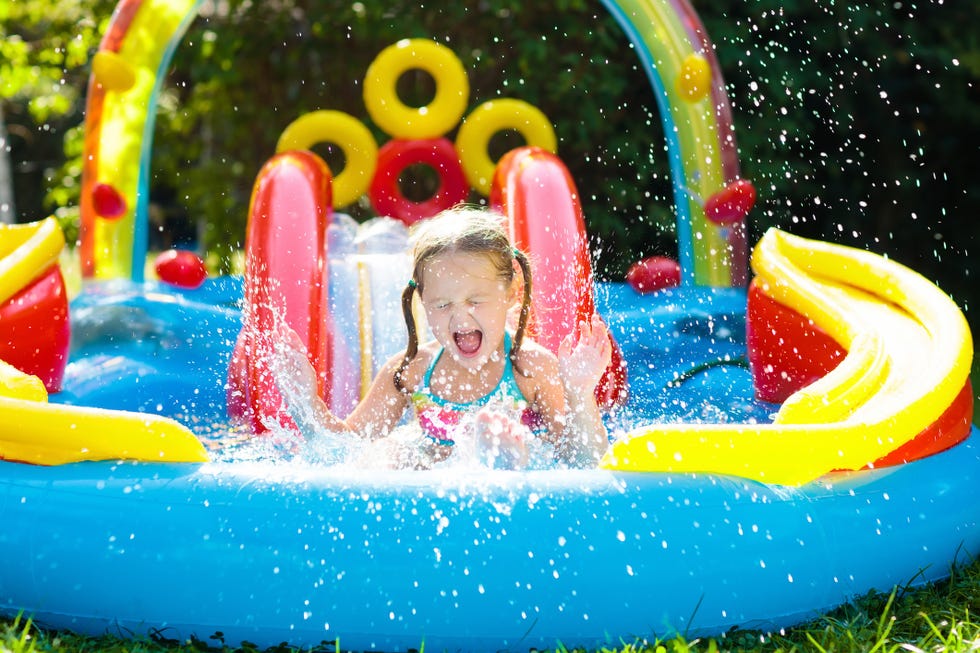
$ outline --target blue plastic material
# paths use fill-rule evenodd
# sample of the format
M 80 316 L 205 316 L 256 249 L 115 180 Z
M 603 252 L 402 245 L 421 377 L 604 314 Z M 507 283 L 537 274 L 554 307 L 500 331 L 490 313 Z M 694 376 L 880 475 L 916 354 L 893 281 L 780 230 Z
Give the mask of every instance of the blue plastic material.
M 952 556 L 977 552 L 980 536 L 974 498 L 980 467 L 976 433 L 969 442 L 943 454 L 907 466 L 842 475 L 794 491 L 723 477 L 623 474 L 596 471 L 458 474 L 442 472 L 355 473 L 262 464 L 169 465 L 86 463 L 51 469 L 0 462 L 0 512 L 5 526 L 0 537 L 0 555 L 10 562 L 0 573 L 0 593 L 6 613 L 27 610 L 41 624 L 88 633 L 157 633 L 168 638 L 209 637 L 220 630 L 228 643 L 312 645 L 337 638 L 349 650 L 490 650 L 619 643 L 679 631 L 690 635 L 722 632 L 733 626 L 771 629 L 812 617 L 868 589 L 931 581 L 948 575 Z
M 801 488 L 771 486 L 729 477 L 688 474 L 636 474 L 601 471 L 365 471 L 276 461 L 196 464 L 86 463 L 47 468 L 0 462 L 0 558 L 0 611 L 11 616 L 25 610 L 41 625 L 91 633 L 148 633 L 175 639 L 220 637 L 227 643 L 310 645 L 337 640 L 347 650 L 404 651 L 410 649 L 484 651 L 611 645 L 680 632 L 692 637 L 738 627 L 772 629 L 805 620 L 869 590 L 934 581 L 949 575 L 951 561 L 980 552 L 980 526 L 974 500 L 980 475 L 980 434 L 975 429 L 969 440 L 943 453 L 904 466 L 831 475 Z M 172 414 L 195 428 L 224 418 L 223 374 L 240 321 L 235 301 L 241 291 L 234 280 L 216 280 L 197 291 L 118 285 L 91 289 L 73 309 L 77 338 L 62 400 Z M 744 292 L 690 288 L 641 297 L 621 285 L 603 285 L 596 299 L 625 353 L 634 397 L 624 413 L 610 418 L 613 429 L 631 420 L 765 420 L 772 407 L 753 400 L 748 372 L 737 364 L 744 351 Z

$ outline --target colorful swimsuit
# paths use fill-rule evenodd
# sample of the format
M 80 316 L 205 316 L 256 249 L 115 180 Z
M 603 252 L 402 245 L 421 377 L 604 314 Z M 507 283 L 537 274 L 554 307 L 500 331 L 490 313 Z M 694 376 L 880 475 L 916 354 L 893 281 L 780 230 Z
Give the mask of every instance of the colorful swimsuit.
M 506 359 L 502 376 L 496 387 L 485 396 L 467 403 L 457 403 L 446 400 L 432 393 L 430 386 L 434 369 L 445 350 L 441 349 L 425 373 L 421 387 L 410 396 L 419 423 L 425 435 L 440 445 L 454 445 L 454 432 L 458 426 L 463 415 L 474 412 L 479 408 L 492 403 L 501 404 L 503 409 L 508 411 L 520 412 L 520 421 L 536 434 L 546 430 L 541 416 L 530 407 L 517 384 L 510 359 Z M 510 351 L 510 337 L 508 333 L 505 337 L 504 349 Z

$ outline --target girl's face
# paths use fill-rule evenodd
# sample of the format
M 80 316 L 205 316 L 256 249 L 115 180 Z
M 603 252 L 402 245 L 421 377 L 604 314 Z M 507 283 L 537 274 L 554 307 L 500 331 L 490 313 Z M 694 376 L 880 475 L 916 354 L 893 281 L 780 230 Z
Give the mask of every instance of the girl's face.
M 492 355 L 501 353 L 507 320 L 507 313 L 515 298 L 515 283 L 500 279 L 496 268 L 487 255 L 466 253 L 448 253 L 433 258 L 421 268 L 423 292 L 421 299 L 428 323 L 435 337 L 456 362 L 468 369 L 475 371 L 482 368 Z

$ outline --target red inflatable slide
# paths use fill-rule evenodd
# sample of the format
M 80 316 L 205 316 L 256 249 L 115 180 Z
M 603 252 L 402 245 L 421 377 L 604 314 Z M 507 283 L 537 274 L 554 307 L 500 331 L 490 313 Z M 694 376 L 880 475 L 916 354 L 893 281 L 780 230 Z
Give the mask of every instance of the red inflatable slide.
M 332 216 L 331 173 L 321 158 L 309 152 L 290 151 L 274 156 L 261 169 L 253 189 L 246 236 L 246 268 L 244 284 L 243 327 L 236 344 L 229 371 L 228 414 L 249 423 L 256 432 L 264 432 L 271 419 L 288 425 L 281 398 L 268 366 L 275 344 L 276 325 L 282 320 L 297 333 L 307 349 L 320 383 L 320 394 L 325 395 L 328 387 L 326 380 L 330 364 L 330 320 L 326 268 L 326 228 Z
M 567 168 L 556 155 L 537 147 L 523 147 L 510 151 L 497 164 L 490 195 L 491 205 L 507 217 L 512 240 L 522 250 L 530 253 L 535 268 L 532 301 L 531 334 L 539 342 L 555 353 L 563 338 L 570 333 L 577 322 L 588 319 L 595 313 L 592 270 L 579 194 Z M 623 402 L 627 395 L 626 372 L 620 349 L 613 340 L 613 358 L 596 391 L 600 405 L 611 406 Z

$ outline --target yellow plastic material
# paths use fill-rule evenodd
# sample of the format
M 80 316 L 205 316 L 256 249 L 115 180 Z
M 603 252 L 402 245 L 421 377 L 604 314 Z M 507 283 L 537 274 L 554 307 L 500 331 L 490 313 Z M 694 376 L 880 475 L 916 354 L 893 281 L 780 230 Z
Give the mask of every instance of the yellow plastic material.
M 342 150 L 345 160 L 344 168 L 332 179 L 332 206 L 337 208 L 354 203 L 367 191 L 375 172 L 378 150 L 377 144 L 369 130 L 362 123 L 352 116 L 343 112 L 331 110 L 319 110 L 301 116 L 288 125 L 279 138 L 276 149 L 277 153 L 293 150 L 305 150 L 320 142 L 330 142 Z
M 94 151 L 97 182 L 110 185 L 124 198 L 127 208 L 125 213 L 117 219 L 96 218 L 93 227 L 95 271 L 98 278 L 130 277 L 132 262 L 139 165 L 147 124 L 152 125 L 152 116 L 146 111 L 158 83 L 157 68 L 164 55 L 170 35 L 177 31 L 185 16 L 199 4 L 196 0 L 143 0 L 135 14 L 117 53 L 99 52 L 93 62 L 93 75 L 107 90 L 102 106 L 98 145 Z
M 55 218 L 48 218 L 39 222 L 14 225 L 0 225 L 0 304 L 4 303 L 48 268 L 58 262 L 59 256 L 64 244 L 64 236 Z
M 38 377 L 26 374 L 0 359 L 0 459 L 50 465 L 90 460 L 131 459 L 176 462 L 206 462 L 208 457 L 202 443 L 181 424 L 160 416 L 49 404 L 46 389 Z M 0 303 L 7 300 L 57 261 L 64 242 L 62 231 L 53 217 L 36 223 L 0 226 Z
M 537 108 L 521 100 L 505 98 L 485 102 L 474 109 L 459 128 L 455 145 L 468 183 L 485 196 L 489 195 L 496 164 L 490 157 L 488 150 L 491 138 L 498 132 L 507 129 L 513 129 L 522 135 L 527 145 L 540 147 L 548 152 L 557 153 L 557 140 L 553 127 L 546 115 Z
M 92 64 L 92 70 L 96 80 L 108 90 L 120 92 L 124 92 L 132 88 L 136 81 L 136 73 L 132 65 L 115 52 L 107 50 L 97 52 L 93 57 Z
M 469 97 L 469 84 L 463 65 L 451 49 L 429 39 L 403 39 L 383 50 L 370 65 L 365 76 L 363 93 L 365 106 L 373 121 L 390 136 L 403 139 L 423 139 L 441 137 L 457 124 L 465 111 Z M 435 98 L 425 107 L 414 107 L 404 104 L 397 95 L 396 84 L 401 75 L 411 69 L 422 69 L 435 80 Z
M 125 459 L 160 462 L 208 462 L 208 456 L 204 446 L 191 432 L 175 421 L 155 415 L 80 407 L 54 405 L 42 402 L 0 397 L 0 459 L 45 465 L 57 465 L 75 462 Z
M 29 401 L 46 402 L 49 397 L 41 379 L 33 375 L 24 373 L 0 359 L 0 397 Z
M 765 293 L 811 319 L 848 351 L 844 361 L 828 375 L 789 397 L 771 424 L 655 424 L 637 428 L 612 447 L 600 464 L 607 469 L 638 471 L 704 472 L 736 475 L 777 484 L 802 485 L 836 469 L 860 469 L 904 444 L 938 419 L 965 385 L 973 355 L 972 337 L 962 312 L 945 293 L 916 272 L 878 255 L 838 245 L 800 238 L 772 228 L 758 243 L 752 257 L 752 267 Z
M 697 102 L 705 98 L 710 91 L 712 79 L 710 65 L 702 55 L 695 53 L 691 53 L 683 60 L 681 69 L 675 81 L 677 91 L 684 100 L 691 102 Z
M 209 458 L 202 444 L 188 429 L 175 421 L 154 415 L 89 408 L 48 404 L 43 384 L 37 377 L 23 373 L 0 360 L 0 459 L 47 465 L 54 465 L 82 461 L 128 459 L 163 462 L 206 462 Z

